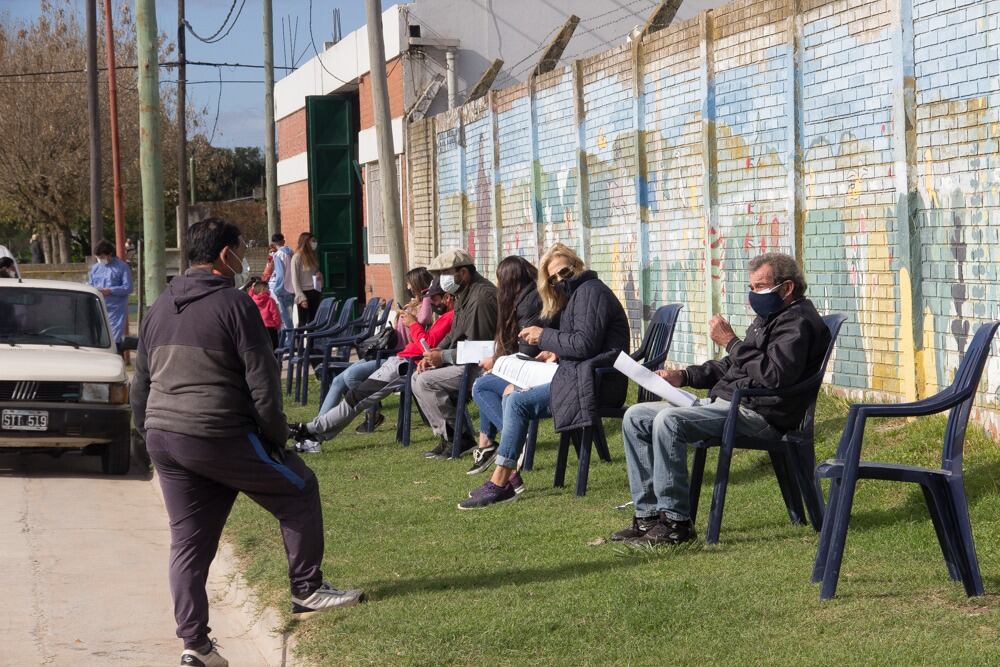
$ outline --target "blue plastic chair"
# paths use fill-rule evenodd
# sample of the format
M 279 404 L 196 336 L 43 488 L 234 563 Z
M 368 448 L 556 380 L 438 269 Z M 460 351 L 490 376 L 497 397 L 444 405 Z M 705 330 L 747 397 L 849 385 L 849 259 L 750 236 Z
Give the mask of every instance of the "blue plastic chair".
M 661 369 L 669 353 L 680 312 L 684 305 L 679 303 L 662 306 L 656 310 L 647 327 L 646 332 L 638 350 L 630 355 L 635 360 L 651 370 Z M 628 406 L 601 409 L 592 429 L 592 438 L 596 443 L 599 455 L 605 461 L 611 461 L 605 430 L 603 424 L 603 418 L 622 418 Z M 522 468 L 527 471 L 531 471 L 537 442 L 538 420 L 532 420 L 526 440 Z M 640 386 L 637 403 L 658 399 Z M 576 439 L 573 446 L 580 447 Z M 584 492 L 586 487 L 586 479 L 583 483 Z M 560 449 L 563 443 L 560 437 Z M 556 479 L 564 479 L 564 475 Z M 562 486 L 562 481 L 556 485 Z
M 815 403 L 840 330 L 847 317 L 841 314 L 831 314 L 822 318 L 830 333 L 831 338 L 818 370 L 808 378 L 791 386 L 778 389 L 754 388 L 736 390 L 733 395 L 729 412 L 721 440 L 710 440 L 694 443 L 695 452 L 690 483 L 690 495 L 691 521 L 696 519 L 708 448 L 719 446 L 720 450 L 706 540 L 708 544 L 718 543 L 726 496 L 733 449 L 749 449 L 768 452 L 790 520 L 796 524 L 804 524 L 806 514 L 802 504 L 804 498 L 813 528 L 820 531 L 823 519 L 823 496 L 815 475 L 814 419 Z M 738 407 L 744 398 L 770 396 L 779 397 L 812 393 L 813 399 L 799 427 L 777 440 L 734 437 L 739 413 Z
M 310 361 L 315 363 L 318 376 L 324 396 L 333 378 L 353 363 L 350 358 L 351 352 L 360 343 L 373 335 L 380 324 L 378 310 L 381 300 L 374 296 L 366 305 L 359 317 L 332 330 L 315 334 L 314 348 L 309 351 Z M 392 304 L 391 300 L 385 305 L 385 317 Z
M 286 385 L 286 394 L 293 394 L 293 381 L 294 383 L 294 399 L 299 399 L 301 395 L 301 389 L 304 379 L 302 360 L 305 354 L 306 336 L 317 331 L 337 331 L 346 325 L 353 314 L 354 305 L 356 298 L 352 297 L 344 301 L 338 312 L 332 310 L 323 326 L 310 327 L 295 338 L 295 344 L 288 356 L 288 363 Z
M 452 459 L 458 459 L 461 453 L 462 436 L 467 433 L 475 440 L 476 430 L 466 407 L 471 395 L 472 384 L 478 376 L 478 364 L 464 364 L 463 375 L 459 385 L 456 401 L 456 416 L 453 430 L 452 447 Z
M 298 354 L 303 343 L 303 337 L 310 332 L 329 326 L 330 322 L 337 317 L 338 303 L 336 299 L 330 297 L 322 300 L 318 306 L 316 314 L 313 320 L 298 327 L 283 329 L 281 335 L 285 342 L 284 346 L 274 350 L 280 365 L 287 361 L 288 363 L 286 389 L 286 394 L 292 394 L 293 368 L 292 358 Z
M 600 458 L 607 462 L 611 461 L 603 420 L 609 418 L 622 419 L 629 405 L 603 407 L 599 406 L 591 426 L 571 432 L 561 433 L 554 475 L 554 486 L 560 487 L 564 485 L 569 446 L 573 444 L 578 454 L 578 465 L 575 495 L 582 496 L 586 494 L 589 478 L 590 455 L 592 446 L 596 449 Z M 659 370 L 668 356 L 682 304 L 671 304 L 658 308 L 650 321 L 639 349 L 630 356 L 650 370 Z M 601 368 L 595 372 L 595 393 L 600 396 L 600 383 L 606 374 L 619 372 L 611 368 Z M 641 388 L 638 396 L 639 402 L 659 399 Z M 530 453 L 533 460 L 534 442 Z
M 983 323 L 974 336 L 950 386 L 933 397 L 914 402 L 898 404 L 856 404 L 851 406 L 835 457 L 818 466 L 817 475 L 831 479 L 829 508 L 821 533 L 812 575 L 813 582 L 822 582 L 820 599 L 829 599 L 835 596 L 856 484 L 859 479 L 872 479 L 920 484 L 951 579 L 962 582 L 968 597 L 982 595 L 984 590 L 975 547 L 964 486 L 963 453 L 966 430 L 981 376 L 990 352 L 991 343 L 1000 322 Z M 941 468 L 932 469 L 908 465 L 860 461 L 866 423 L 869 418 L 924 416 L 942 412 L 950 410 L 943 441 Z

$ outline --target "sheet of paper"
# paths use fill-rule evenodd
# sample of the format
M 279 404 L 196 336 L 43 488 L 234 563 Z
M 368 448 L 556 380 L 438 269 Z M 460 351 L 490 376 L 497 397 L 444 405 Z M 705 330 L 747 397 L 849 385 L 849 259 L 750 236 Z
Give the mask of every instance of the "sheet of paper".
M 492 370 L 493 374 L 521 389 L 526 389 L 551 383 L 559 364 L 542 362 L 535 360 L 522 358 L 516 355 L 497 357 Z
M 678 407 L 690 407 L 698 400 L 695 395 L 675 387 L 657 375 L 634 360 L 622 351 L 615 362 L 614 367 L 628 377 L 647 390 Z
M 456 359 L 458 364 L 479 363 L 482 359 L 494 356 L 495 344 L 493 340 L 487 341 L 459 341 L 457 349 L 457 355 Z

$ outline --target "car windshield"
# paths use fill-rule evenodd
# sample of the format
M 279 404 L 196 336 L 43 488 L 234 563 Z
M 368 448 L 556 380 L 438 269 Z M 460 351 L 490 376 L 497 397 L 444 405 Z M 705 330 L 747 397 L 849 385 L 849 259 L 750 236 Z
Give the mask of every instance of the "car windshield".
M 0 289 L 0 344 L 27 344 L 60 345 L 76 347 L 106 348 L 110 346 L 110 338 L 99 299 L 93 294 L 68 290 L 29 288 L 3 285 Z

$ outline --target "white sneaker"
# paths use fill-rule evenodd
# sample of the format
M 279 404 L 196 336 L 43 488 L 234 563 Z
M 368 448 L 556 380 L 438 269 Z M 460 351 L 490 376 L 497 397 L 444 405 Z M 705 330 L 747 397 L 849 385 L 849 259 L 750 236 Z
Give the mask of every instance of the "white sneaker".
M 303 600 L 292 596 L 292 614 L 295 619 L 305 619 L 319 613 L 341 607 L 348 607 L 356 605 L 364 600 L 364 593 L 361 589 L 341 590 L 336 588 L 328 582 L 324 581 L 320 588 L 307 598 Z
M 218 643 L 212 638 L 210 651 L 206 654 L 202 654 L 195 650 L 187 649 L 183 651 L 180 664 L 183 666 L 196 667 L 228 667 L 228 661 L 217 652 Z
M 309 439 L 305 439 L 296 443 L 295 448 L 297 452 L 309 454 L 317 454 L 321 453 L 321 442 Z

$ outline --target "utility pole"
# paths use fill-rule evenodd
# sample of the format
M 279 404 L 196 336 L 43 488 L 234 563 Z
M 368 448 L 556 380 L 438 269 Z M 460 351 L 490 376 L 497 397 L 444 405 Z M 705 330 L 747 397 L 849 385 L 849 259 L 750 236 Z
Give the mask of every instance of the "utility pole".
M 162 291 L 165 284 L 164 254 L 164 206 L 159 115 L 160 111 L 158 65 L 158 41 L 154 0 L 136 0 L 136 20 L 140 130 L 140 168 L 142 187 L 144 242 L 145 303 L 152 304 Z
M 178 77 L 177 90 L 178 136 L 177 156 L 178 172 L 178 201 L 176 213 L 178 258 L 178 271 L 182 274 L 187 266 L 188 199 L 185 185 L 187 181 L 186 132 L 186 49 L 185 0 L 177 0 L 177 15 Z
M 279 230 L 276 172 L 274 100 L 273 26 L 272 0 L 263 0 L 263 33 L 265 100 L 265 170 L 266 178 L 265 189 L 268 242 Z
M 101 154 L 98 93 L 96 0 L 86 0 L 87 73 L 88 97 L 87 95 L 90 147 L 89 145 L 90 169 L 91 238 L 90 255 L 103 236 L 103 223 L 101 205 Z
M 111 4 L 111 0 L 104 0 L 108 81 L 109 108 L 111 139 L 115 235 L 116 253 L 119 258 L 126 261 L 127 253 L 126 248 L 124 202 L 121 178 L 118 115 L 116 63 L 115 52 L 115 38 Z
M 365 0 L 367 16 L 368 36 L 372 86 L 372 96 L 379 162 L 382 210 L 386 234 L 395 303 L 404 303 L 408 301 L 405 285 L 406 261 L 404 252 L 403 233 L 398 193 L 390 110 L 388 96 L 380 0 Z

